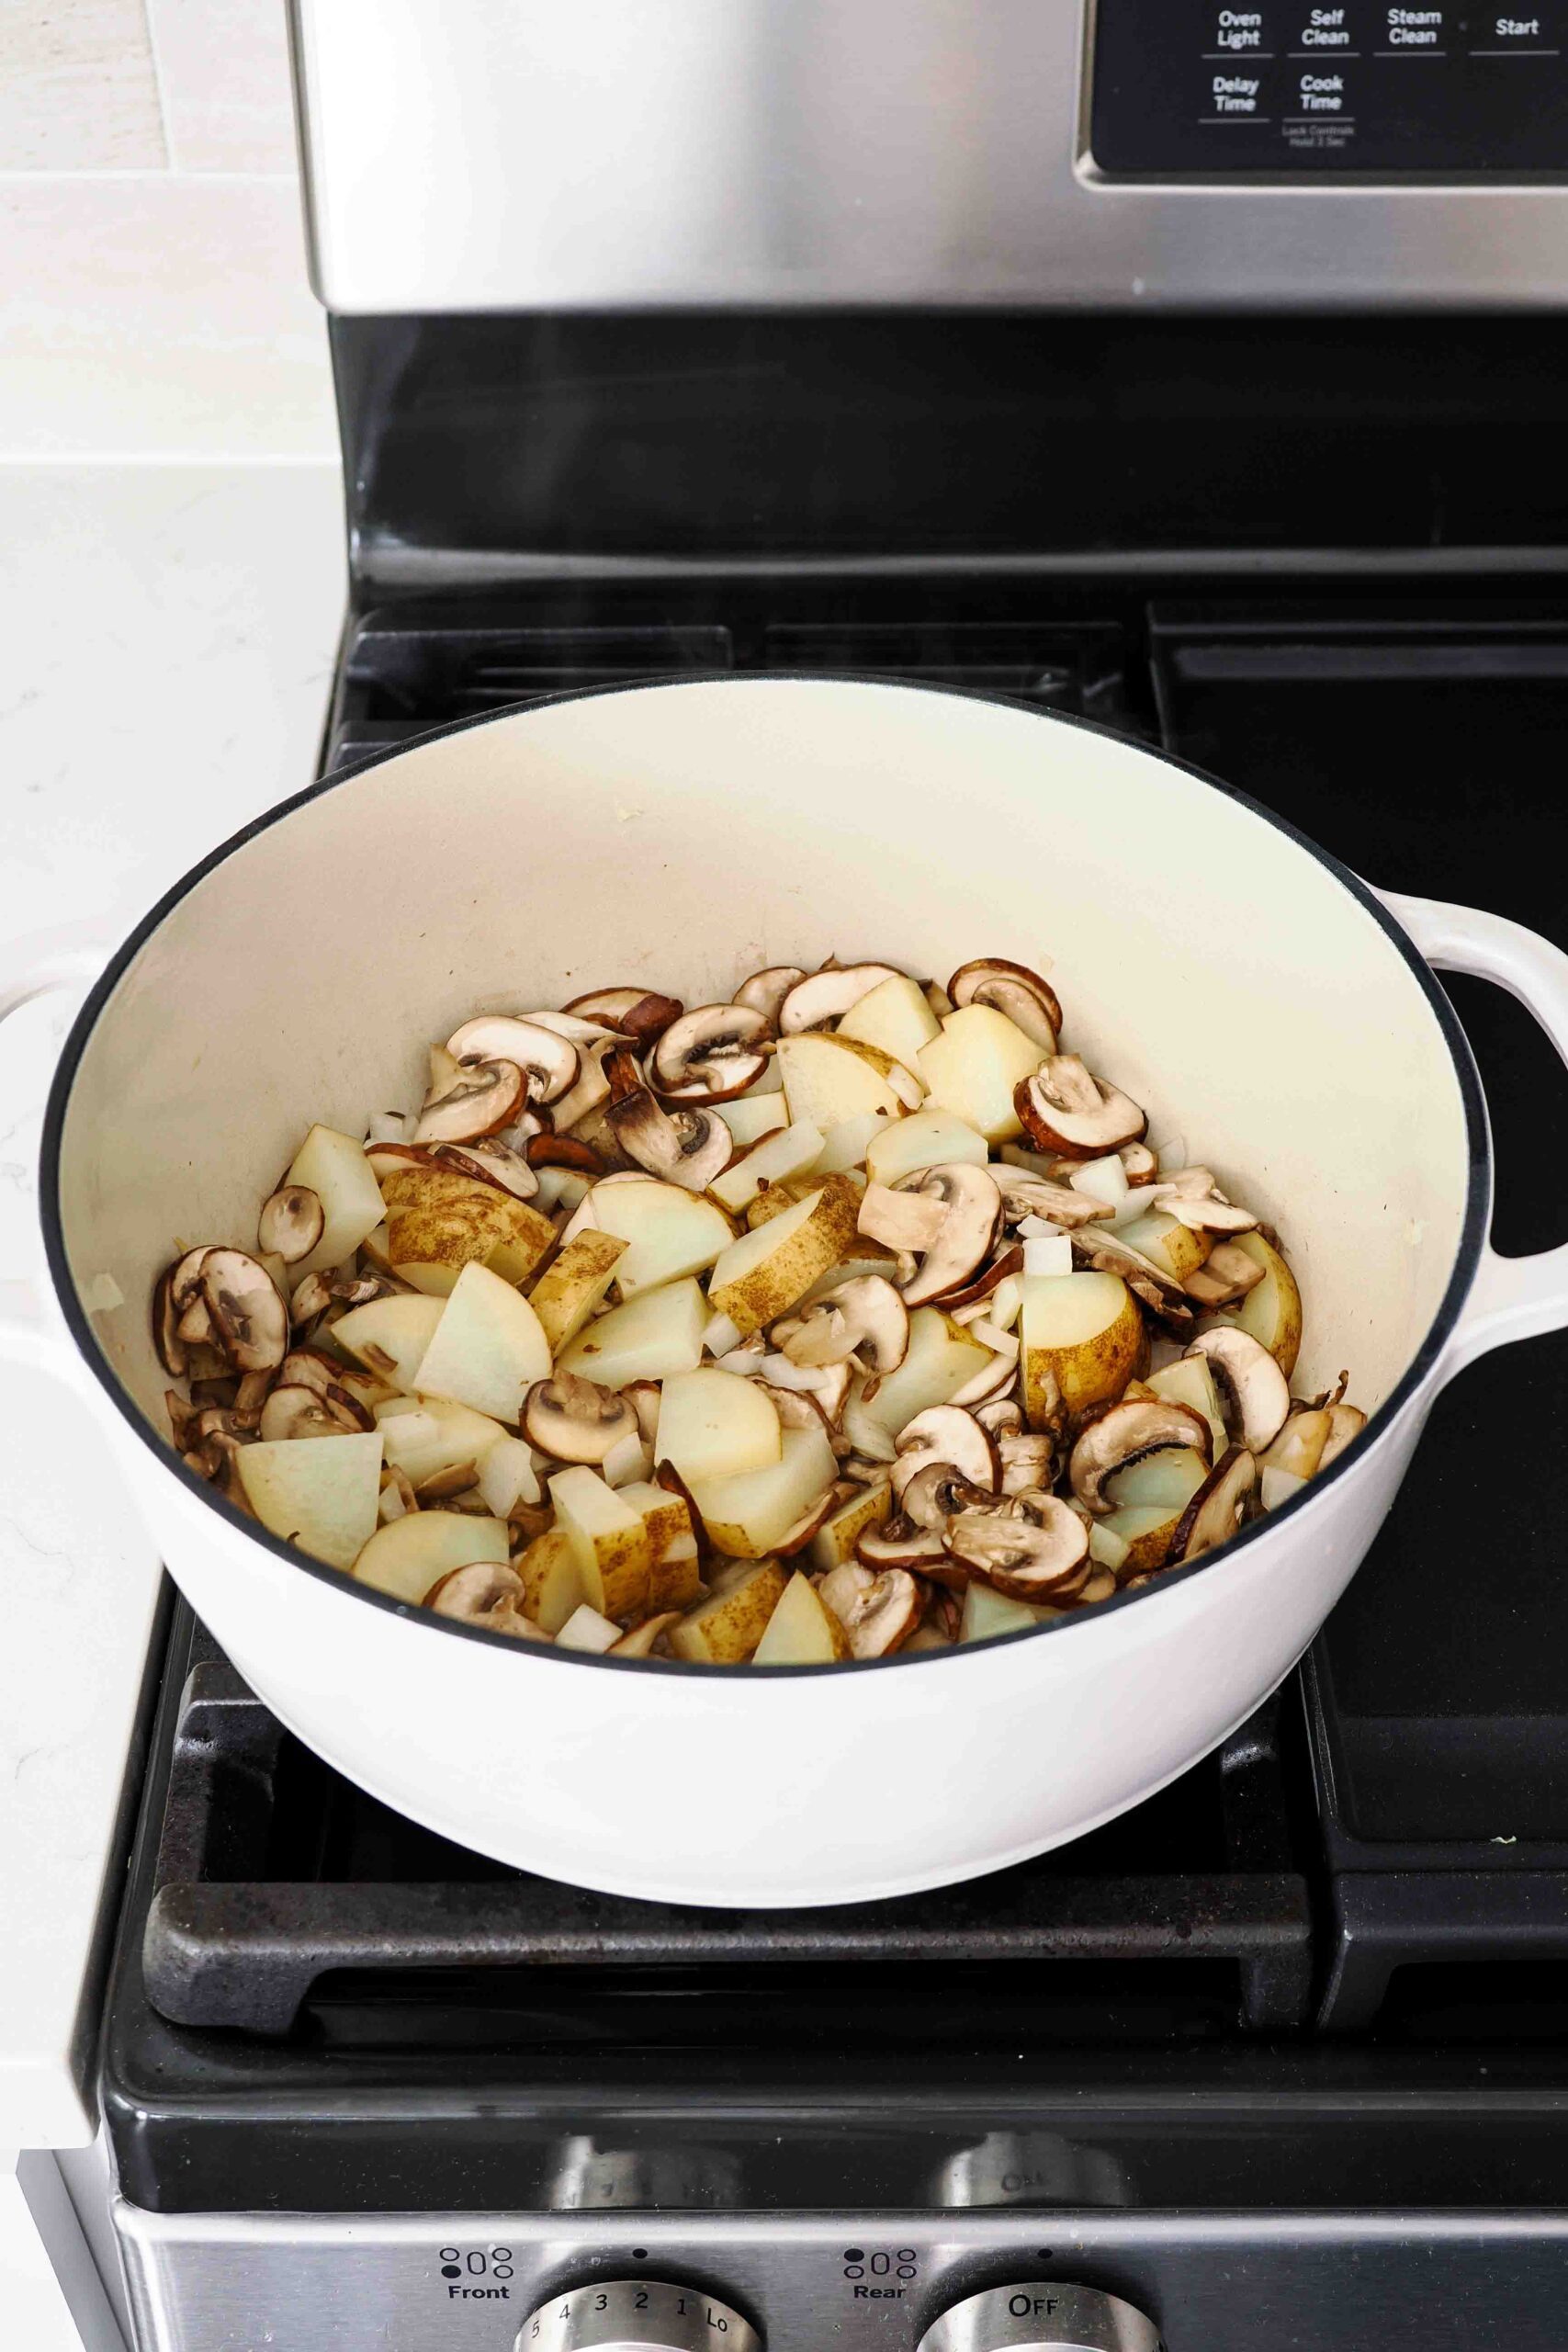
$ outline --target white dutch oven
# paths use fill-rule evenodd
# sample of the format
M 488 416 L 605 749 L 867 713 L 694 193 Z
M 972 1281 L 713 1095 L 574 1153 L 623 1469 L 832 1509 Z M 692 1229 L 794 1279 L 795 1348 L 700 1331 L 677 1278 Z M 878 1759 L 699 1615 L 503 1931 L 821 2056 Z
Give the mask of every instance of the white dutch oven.
M 1481 1351 L 1568 1322 L 1568 1249 L 1514 1261 L 1490 1251 L 1488 1129 L 1471 1054 L 1427 963 L 1488 976 L 1522 998 L 1568 1054 L 1568 957 L 1499 917 L 1376 895 L 1267 813 L 1179 765 L 1101 732 L 977 697 L 862 683 L 782 679 L 685 683 L 572 698 L 444 733 L 290 801 L 197 867 L 120 947 L 70 1035 L 47 1120 L 41 1206 L 51 1292 L 30 1340 L 13 1316 L 9 1343 L 62 1365 L 92 1397 L 174 1576 L 248 1681 L 306 1742 L 380 1799 L 455 1840 L 534 1871 L 636 1895 L 716 1905 L 813 1905 L 893 1894 L 991 1871 L 1074 1838 L 1154 1792 L 1222 1739 L 1286 1674 L 1364 1555 L 1441 1385 Z M 187 1473 L 166 1443 L 146 1301 L 178 1238 L 247 1238 L 257 1201 L 313 1117 L 355 1132 L 384 1105 L 418 1101 L 426 1044 L 472 1011 L 556 1001 L 601 983 L 646 982 L 703 1001 L 765 963 L 815 963 L 834 950 L 941 975 L 982 952 L 1054 964 L 1074 1044 L 1282 1229 L 1306 1297 L 1302 1393 L 1348 1368 L 1371 1425 L 1325 1476 L 1209 1563 L 1042 1631 L 939 1655 L 831 1669 L 716 1670 L 562 1655 L 437 1621 L 291 1555 Z M 67 975 L 71 959 L 42 956 L 9 1001 Z

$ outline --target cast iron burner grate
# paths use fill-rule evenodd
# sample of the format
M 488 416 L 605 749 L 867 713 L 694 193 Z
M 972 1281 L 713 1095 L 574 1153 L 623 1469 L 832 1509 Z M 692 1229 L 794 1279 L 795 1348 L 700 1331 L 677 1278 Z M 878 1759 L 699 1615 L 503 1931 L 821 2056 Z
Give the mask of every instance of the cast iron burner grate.
M 1304 2023 L 1312 1984 L 1307 1887 L 1292 1862 L 1274 1702 L 1174 1788 L 1069 1851 L 934 1894 L 810 1912 L 722 1912 L 624 1900 L 503 1870 L 452 1847 L 377 1805 L 301 1749 L 198 1631 L 178 1713 L 155 1882 L 141 1948 L 147 1993 L 154 2007 L 175 2024 L 288 2034 L 313 1996 L 345 1987 L 387 2009 L 421 2007 L 420 2035 L 438 2038 L 441 2000 L 485 2001 L 486 1979 L 513 2008 L 526 2008 L 530 1981 L 554 2005 L 564 1972 L 581 1997 L 626 1994 L 626 1971 L 650 1984 L 700 1974 L 708 1989 L 761 1973 L 764 1991 L 805 1972 L 906 1971 L 1030 1964 L 1037 2019 L 1051 2009 L 1050 1964 L 1100 1987 L 1075 2003 L 1075 2030 L 1118 2031 L 1117 2010 L 1131 2010 L 1143 2031 L 1280 2034 Z M 1127 1977 L 1146 1972 L 1151 2000 L 1127 1995 Z

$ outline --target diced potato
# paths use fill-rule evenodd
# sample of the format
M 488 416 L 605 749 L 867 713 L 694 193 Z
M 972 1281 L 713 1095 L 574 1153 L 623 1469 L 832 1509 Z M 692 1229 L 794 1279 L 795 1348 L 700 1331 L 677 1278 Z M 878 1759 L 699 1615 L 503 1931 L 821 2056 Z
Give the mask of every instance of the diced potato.
M 788 1111 L 780 1088 L 770 1095 L 759 1096 L 754 1093 L 713 1106 L 729 1127 L 737 1148 L 744 1151 L 767 1134 L 785 1126 L 788 1122 Z
M 732 1476 L 690 1481 L 692 1497 L 715 1548 L 733 1558 L 760 1559 L 782 1542 L 831 1487 L 836 1475 L 836 1461 L 825 1429 L 783 1429 L 780 1459 L 770 1466 Z
M 620 1489 L 621 1497 L 643 1519 L 650 1556 L 649 1606 L 650 1612 L 688 1608 L 703 1596 L 698 1546 L 684 1498 L 646 1481 Z
M 731 1214 L 739 1214 L 764 1188 L 807 1173 L 817 1163 L 825 1141 L 820 1129 L 805 1120 L 769 1134 L 714 1180 L 709 1189 L 715 1198 Z
M 487 1264 L 506 1245 L 519 1250 L 529 1263 L 536 1262 L 554 1243 L 554 1229 L 549 1221 L 500 1188 L 437 1163 L 403 1163 L 390 1170 L 382 1187 L 388 1203 L 387 1256 L 398 1276 L 430 1296 L 449 1296 L 465 1264 Z
M 556 1636 L 556 1647 L 602 1654 L 613 1648 L 621 1638 L 622 1629 L 585 1602 L 576 1610 Z
M 939 1025 L 918 982 L 899 974 L 877 984 L 837 1023 L 836 1035 L 871 1045 L 911 1070 L 917 1069 L 919 1051 L 940 1035 Z
M 1213 1245 L 1213 1236 L 1190 1230 L 1164 1210 L 1152 1210 L 1119 1227 L 1120 1237 L 1179 1282 L 1183 1282 L 1204 1262 Z
M 1036 1070 L 1044 1057 L 1040 1046 L 995 1008 L 970 1003 L 945 1016 L 941 1035 L 920 1050 L 919 1070 L 930 1091 L 930 1107 L 950 1110 L 995 1145 L 1015 1139 L 1023 1132 L 1012 1104 L 1018 1081 Z
M 586 1598 L 577 1549 L 570 1536 L 562 1529 L 552 1527 L 537 1537 L 513 1564 L 524 1583 L 521 1610 L 547 1634 L 556 1634 Z
M 834 1176 L 768 1223 L 737 1238 L 715 1263 L 707 1297 L 712 1312 L 728 1314 L 743 1338 L 786 1312 L 853 1244 L 861 1194 L 847 1176 Z
M 237 1457 L 239 1476 L 247 1500 L 264 1527 L 326 1565 L 347 1569 L 377 1529 L 382 1442 L 379 1432 L 259 1442 L 242 1447 Z
M 1056 1429 L 1094 1405 L 1121 1396 L 1128 1381 L 1139 1375 L 1146 1358 L 1146 1333 L 1136 1302 L 1119 1275 L 1097 1272 L 1080 1272 L 1060 1276 L 1028 1277 L 1023 1281 L 1021 1322 L 1025 1412 L 1032 1429 Z
M 973 1642 L 1026 1630 L 1063 1615 L 1063 1611 L 1043 1604 L 1031 1604 L 1007 1597 L 976 1579 L 966 1589 L 960 1625 L 959 1641 Z
M 776 1561 L 763 1560 L 735 1582 L 700 1604 L 670 1631 L 669 1640 L 675 1657 L 692 1663 L 742 1664 L 751 1656 L 779 1602 L 788 1579 L 783 1567 Z
M 520 1504 L 537 1506 L 541 1491 L 530 1448 L 524 1440 L 502 1433 L 479 1456 L 477 1487 L 488 1508 L 499 1517 L 506 1517 Z
M 462 1270 L 414 1376 L 414 1385 L 423 1392 L 454 1399 L 506 1423 L 516 1424 L 525 1391 L 535 1381 L 550 1376 L 551 1358 L 548 1343 L 531 1304 L 515 1289 L 484 1266 L 470 1264 Z
M 656 1461 L 669 1461 L 686 1481 L 728 1476 L 763 1468 L 782 1459 L 779 1418 L 763 1385 L 710 1366 L 668 1377 L 661 1391 L 654 1452 Z
M 592 1213 L 599 1229 L 628 1244 L 615 1269 L 615 1278 L 623 1300 L 707 1270 L 734 1238 L 734 1227 L 714 1202 L 675 1184 L 651 1181 L 646 1182 L 595 1185 L 591 1195 Z
M 832 1513 L 810 1541 L 807 1555 L 814 1570 L 829 1571 L 853 1557 L 857 1537 L 867 1528 L 881 1526 L 892 1511 L 891 1486 L 887 1481 L 880 1481 L 858 1490 Z
M 896 1185 L 900 1178 L 917 1170 L 953 1163 L 985 1165 L 990 1154 L 987 1140 L 977 1130 L 952 1112 L 929 1106 L 878 1133 L 868 1148 L 866 1164 L 869 1181 L 886 1186 Z
M 865 1392 L 864 1409 L 893 1438 L 915 1415 L 947 1401 L 992 1361 L 991 1352 L 936 1308 L 921 1307 L 910 1314 L 908 1347 L 903 1363 Z
M 758 1643 L 752 1661 L 756 1666 L 791 1666 L 829 1665 L 851 1656 L 849 1641 L 839 1620 L 824 1606 L 810 1580 L 798 1571 L 792 1575 Z
M 840 1122 L 828 1130 L 815 1165 L 815 1174 L 821 1176 L 860 1169 L 874 1138 L 897 1122 L 884 1113 L 868 1113 Z
M 285 1185 L 301 1184 L 317 1193 L 323 1212 L 323 1231 L 314 1250 L 289 1269 L 291 1279 L 297 1283 L 309 1273 L 335 1268 L 347 1261 L 383 1219 L 384 1208 L 380 1191 L 360 1140 L 320 1124 L 311 1126 L 282 1181 Z
M 615 1389 L 638 1380 L 659 1381 L 700 1364 L 709 1310 L 697 1282 L 689 1277 L 637 1296 L 586 1325 L 558 1353 L 558 1367 Z
M 508 1533 L 503 1521 L 438 1510 L 422 1510 L 400 1517 L 376 1531 L 363 1547 L 354 1566 L 355 1577 L 405 1602 L 419 1603 L 441 1577 L 456 1567 L 476 1563 L 505 1564 L 508 1556 Z
M 1208 1362 L 1203 1356 L 1185 1356 L 1149 1376 L 1147 1385 L 1154 1395 L 1167 1401 L 1184 1405 L 1201 1415 L 1211 1424 L 1213 1460 L 1217 1463 L 1228 1445 L 1224 1412 Z
M 1235 1306 L 1218 1311 L 1212 1318 L 1213 1326 L 1235 1326 L 1246 1331 L 1271 1352 L 1288 1379 L 1294 1369 L 1301 1344 L 1303 1323 L 1302 1299 L 1293 1274 L 1284 1257 L 1257 1231 L 1227 1238 L 1265 1270 L 1263 1278 Z
M 1139 1506 L 1115 1510 L 1098 1523 L 1121 1540 L 1127 1546 L 1121 1573 L 1124 1577 L 1165 1566 L 1174 1536 L 1186 1505 L 1174 1509 L 1167 1505 Z
M 497 1420 L 446 1399 L 433 1396 L 416 1401 L 400 1396 L 373 1409 L 384 1442 L 384 1459 L 388 1465 L 401 1469 L 416 1488 L 429 1478 L 471 1462 L 477 1468 L 480 1460 L 505 1433 Z
M 886 1074 L 893 1059 L 872 1047 L 829 1035 L 808 1033 L 781 1038 L 776 1057 L 792 1122 L 809 1121 L 824 1132 L 844 1120 L 874 1112 L 896 1117 L 908 1107 L 889 1085 Z
M 558 1525 L 572 1544 L 587 1601 L 605 1616 L 623 1623 L 647 1611 L 649 1566 L 648 1538 L 642 1518 L 592 1470 L 578 1465 L 561 1472 L 547 1482 Z
M 412 1390 L 417 1371 L 445 1309 L 440 1299 L 400 1294 L 371 1301 L 343 1315 L 332 1327 L 333 1342 L 401 1391 Z
M 607 1295 L 618 1263 L 628 1247 L 622 1238 L 595 1228 L 585 1228 L 569 1241 L 527 1294 L 552 1351 L 558 1351 L 581 1330 Z

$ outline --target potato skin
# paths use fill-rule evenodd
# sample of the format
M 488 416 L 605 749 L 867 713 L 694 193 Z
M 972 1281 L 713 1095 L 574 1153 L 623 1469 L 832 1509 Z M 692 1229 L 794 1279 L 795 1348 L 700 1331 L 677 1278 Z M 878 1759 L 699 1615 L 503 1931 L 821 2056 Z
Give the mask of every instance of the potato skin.
M 670 1632 L 670 1645 L 677 1657 L 694 1663 L 736 1664 L 750 1658 L 786 1587 L 788 1577 L 777 1561 L 764 1559 L 728 1589 L 711 1596 Z
M 1299 1288 L 1286 1259 L 1258 1231 L 1234 1236 L 1235 1244 L 1265 1268 L 1265 1277 L 1233 1308 L 1223 1310 L 1205 1319 L 1204 1328 L 1238 1328 L 1258 1340 L 1272 1354 L 1288 1380 L 1294 1370 L 1303 1337 L 1303 1306 Z
M 1114 1318 L 1091 1338 L 1060 1348 L 1032 1347 L 1025 1339 L 1022 1354 L 1025 1416 L 1031 1430 L 1056 1431 L 1097 1405 L 1121 1396 L 1130 1380 L 1141 1377 L 1148 1360 L 1149 1346 L 1146 1328 L 1135 1299 L 1122 1284 L 1122 1300 Z

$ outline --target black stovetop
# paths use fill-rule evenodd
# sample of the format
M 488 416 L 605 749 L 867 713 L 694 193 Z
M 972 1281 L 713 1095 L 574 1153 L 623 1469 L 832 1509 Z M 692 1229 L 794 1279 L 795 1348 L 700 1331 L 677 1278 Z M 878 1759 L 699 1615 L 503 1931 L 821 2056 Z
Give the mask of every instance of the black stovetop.
M 1001 2129 L 1054 2150 L 1089 2202 L 1538 2204 L 1568 2199 L 1568 1582 L 1546 1442 L 1505 1489 L 1482 1468 L 1524 1416 L 1549 1433 L 1568 1409 L 1568 1341 L 1545 1340 L 1473 1367 L 1440 1399 L 1393 1514 L 1302 1672 L 1216 1755 L 1124 1819 L 1039 1862 L 938 1894 L 804 1916 L 704 1914 L 593 1895 L 484 1863 L 385 1811 L 285 1735 L 178 1608 L 108 2008 L 103 2089 L 127 2194 L 148 2207 L 325 2210 L 552 2205 L 573 2147 L 641 2143 L 677 2165 L 741 2166 L 764 2202 L 911 2207 L 944 2201 L 953 2163 Z M 560 582 L 494 600 L 384 605 L 350 627 L 328 739 L 333 767 L 452 719 L 602 678 L 729 669 L 836 669 L 972 683 L 1101 719 L 1179 752 L 1275 807 L 1376 883 L 1499 908 L 1567 942 L 1560 745 L 1568 716 L 1568 606 L 1522 586 L 1258 584 L 1245 601 L 1195 581 L 1070 588 L 1012 573 L 986 580 Z M 1500 1246 L 1533 1250 L 1562 1240 L 1566 1085 L 1554 1056 L 1517 1005 L 1475 983 L 1452 984 L 1482 1066 L 1498 1142 Z

